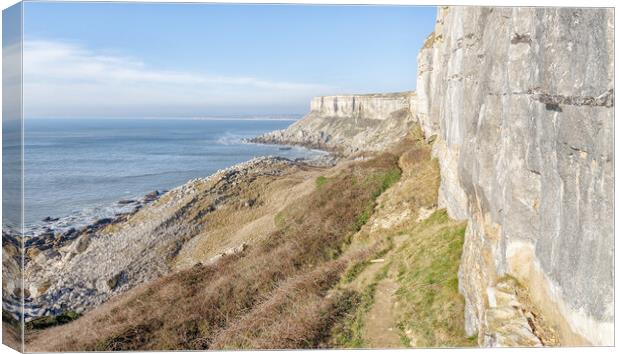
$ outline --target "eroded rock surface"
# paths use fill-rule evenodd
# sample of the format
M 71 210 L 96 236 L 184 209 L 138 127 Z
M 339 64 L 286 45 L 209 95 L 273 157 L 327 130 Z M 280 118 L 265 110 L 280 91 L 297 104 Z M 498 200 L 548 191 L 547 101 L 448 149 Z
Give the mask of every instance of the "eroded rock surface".
M 298 145 L 327 150 L 345 155 L 363 151 L 381 151 L 403 138 L 415 122 L 415 115 L 411 105 L 411 100 L 416 95 L 412 92 L 399 93 L 356 95 L 328 96 L 316 97 L 312 99 L 310 113 L 302 119 L 286 129 L 272 132 L 251 140 L 251 142 L 273 144 Z
M 427 137 L 435 137 L 434 154 L 439 159 L 441 170 L 440 207 L 446 207 L 453 218 L 469 220 L 460 272 L 460 288 L 466 299 L 468 333 L 488 333 L 493 323 L 486 291 L 505 275 L 513 276 L 528 287 L 533 302 L 543 310 L 547 319 L 559 332 L 561 345 L 578 344 L 613 345 L 613 186 L 614 22 L 612 9 L 442 7 L 439 11 L 435 30 L 418 56 L 417 113 Z

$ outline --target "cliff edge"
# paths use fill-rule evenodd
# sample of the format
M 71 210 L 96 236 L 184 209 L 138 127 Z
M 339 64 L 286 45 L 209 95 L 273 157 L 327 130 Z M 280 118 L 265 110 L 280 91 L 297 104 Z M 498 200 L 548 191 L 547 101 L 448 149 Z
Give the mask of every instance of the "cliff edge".
M 271 132 L 251 140 L 256 143 L 298 145 L 327 150 L 342 155 L 350 155 L 357 152 L 366 151 L 383 151 L 406 135 L 415 122 L 415 111 L 412 102 L 416 94 L 412 92 L 353 95 L 321 96 L 312 99 L 309 113 L 302 119 L 283 130 Z
M 466 321 L 468 334 L 478 332 L 481 345 L 502 345 L 502 328 L 497 328 L 497 285 L 510 277 L 528 289 L 533 302 L 556 329 L 563 345 L 588 344 L 613 346 L 613 253 L 613 195 L 614 9 L 442 7 L 439 11 L 435 30 L 418 56 L 417 114 L 427 137 L 436 136 L 434 155 L 439 159 L 441 171 L 439 202 L 453 218 L 469 220 L 458 282 L 466 300 Z

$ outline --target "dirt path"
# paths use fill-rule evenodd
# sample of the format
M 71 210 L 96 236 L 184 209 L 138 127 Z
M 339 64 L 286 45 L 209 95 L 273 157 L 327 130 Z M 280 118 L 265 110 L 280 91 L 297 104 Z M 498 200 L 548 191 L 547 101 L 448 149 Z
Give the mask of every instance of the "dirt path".
M 365 268 L 350 284 L 354 290 L 367 296 L 369 291 L 373 291 L 369 304 L 364 303 L 362 318 L 356 318 L 362 324 L 358 339 L 364 348 L 401 348 L 415 345 L 416 341 L 411 331 L 403 334 L 398 324 L 405 320 L 403 312 L 407 307 L 407 303 L 399 304 L 397 294 L 401 286 L 399 279 L 399 270 L 403 264 L 401 249 L 410 239 L 412 227 L 428 217 L 435 211 L 436 193 L 439 182 L 439 172 L 437 166 L 431 161 L 431 145 L 426 144 L 420 131 L 412 133 L 411 139 L 401 148 L 405 149 L 400 153 L 399 166 L 402 172 L 401 180 L 377 198 L 377 206 L 372 217 L 361 232 L 369 239 L 385 245 L 386 241 L 391 245 L 390 250 Z
M 364 326 L 362 336 L 365 347 L 377 349 L 386 348 L 404 348 L 397 325 L 400 320 L 399 315 L 398 302 L 396 297 L 396 293 L 399 288 L 397 281 L 397 272 L 395 264 L 389 264 L 379 261 L 368 266 L 358 277 L 352 284 L 360 289 L 370 284 L 380 272 L 384 271 L 384 267 L 388 265 L 387 275 L 377 283 L 374 295 L 374 300 L 370 309 L 366 314 L 364 320 Z M 393 248 L 382 258 L 386 261 L 392 259 L 392 256 L 398 248 L 406 239 L 408 235 L 401 235 L 393 238 Z
M 397 302 L 395 300 L 395 294 L 398 289 L 398 284 L 388 277 L 380 281 L 377 285 L 375 296 L 375 300 L 370 310 L 366 316 L 363 334 L 363 338 L 368 347 L 376 349 L 389 348 L 399 348 L 403 347 L 397 326 L 398 316 Z

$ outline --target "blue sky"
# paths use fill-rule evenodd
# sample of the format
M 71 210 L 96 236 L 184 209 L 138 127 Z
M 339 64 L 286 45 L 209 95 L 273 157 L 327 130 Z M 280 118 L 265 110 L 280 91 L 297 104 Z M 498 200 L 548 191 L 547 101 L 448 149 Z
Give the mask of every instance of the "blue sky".
M 436 13 L 436 7 L 381 6 L 257 5 L 122 3 L 77 3 L 27 2 L 24 7 L 24 108 L 27 117 L 67 116 L 200 116 L 220 114 L 306 113 L 311 96 L 341 93 L 364 93 L 415 90 L 417 54 L 424 40 L 433 29 Z

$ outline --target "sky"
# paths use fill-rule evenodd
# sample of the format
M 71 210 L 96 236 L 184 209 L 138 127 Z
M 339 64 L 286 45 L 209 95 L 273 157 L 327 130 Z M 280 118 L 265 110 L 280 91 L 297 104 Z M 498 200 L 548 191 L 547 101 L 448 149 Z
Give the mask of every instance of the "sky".
M 414 90 L 416 81 L 416 56 L 425 39 L 434 27 L 436 8 L 413 6 L 243 5 L 229 4 L 24 2 L 23 27 L 24 113 L 26 117 L 195 117 L 215 115 L 305 114 L 312 96 L 335 94 L 387 92 Z
M 19 121 L 21 114 L 21 84 L 22 80 L 21 71 L 21 28 L 22 24 L 21 19 L 22 6 L 18 3 L 4 10 L 2 14 L 2 41 L 3 49 L 2 74 L 3 72 L 2 83 L 3 87 L 2 94 L 3 103 L 2 106 L 2 119 L 5 131 L 7 131 L 7 121 L 13 130 L 20 130 Z

